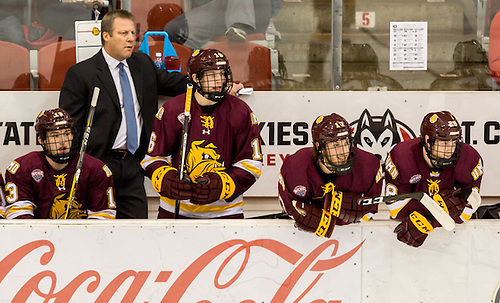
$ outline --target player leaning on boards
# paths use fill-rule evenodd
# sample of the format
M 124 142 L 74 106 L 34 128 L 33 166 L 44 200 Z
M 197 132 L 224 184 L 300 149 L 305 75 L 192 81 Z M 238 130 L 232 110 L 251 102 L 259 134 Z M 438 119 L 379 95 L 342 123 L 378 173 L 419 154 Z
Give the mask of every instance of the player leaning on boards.
M 377 196 L 381 194 L 383 176 L 380 161 L 375 155 L 357 148 L 354 144 L 350 125 L 344 118 L 333 113 L 327 116 L 319 116 L 313 124 L 312 129 L 313 147 L 301 149 L 294 154 L 286 158 L 281 169 L 278 186 L 280 203 L 287 213 L 295 220 L 297 228 L 320 236 L 330 237 L 336 225 L 345 225 L 369 219 L 377 212 L 377 205 L 362 206 L 357 203 L 360 198 Z
M 413 192 L 422 192 L 429 195 L 456 223 L 463 223 L 468 221 L 480 203 L 479 189 L 483 174 L 483 162 L 477 151 L 471 146 L 462 142 L 462 133 L 460 125 L 456 118 L 448 111 L 430 112 L 423 119 L 420 130 L 420 137 L 397 144 L 388 155 L 385 163 L 386 195 L 389 196 Z M 417 200 L 408 198 L 403 200 L 387 202 L 391 217 L 403 221 L 396 227 L 397 239 L 411 246 L 417 247 L 421 246 L 433 228 L 441 226 L 425 207 Z
M 6 213 L 6 219 L 61 219 L 65 217 L 72 181 L 76 171 L 79 153 L 75 151 L 75 131 L 72 118 L 62 109 L 56 108 L 40 112 L 36 120 L 35 128 L 38 142 L 42 145 L 43 151 L 34 151 L 16 159 L 7 167 L 5 189 L 7 202 Z M 108 167 L 101 161 L 89 155 L 85 155 L 74 201 L 68 216 L 69 219 L 114 219 L 116 214 L 115 209 L 112 174 Z
M 6 203 L 4 191 L 4 181 L 1 171 L 0 174 L 0 219 L 6 218 L 5 217 L 5 209 Z
M 188 61 L 188 75 L 195 89 L 190 113 L 185 170 L 188 182 L 179 179 L 180 158 L 183 124 L 187 120 L 184 113 L 186 94 L 175 97 L 167 102 L 158 112 L 154 123 L 147 154 L 142 162 L 143 167 L 152 181 L 153 187 L 159 192 L 161 197 L 158 218 L 174 218 L 176 200 L 180 200 L 179 218 L 243 218 L 243 193 L 261 176 L 262 158 L 258 121 L 249 106 L 240 99 L 229 94 L 233 83 L 231 70 L 226 55 L 215 49 L 196 50 Z

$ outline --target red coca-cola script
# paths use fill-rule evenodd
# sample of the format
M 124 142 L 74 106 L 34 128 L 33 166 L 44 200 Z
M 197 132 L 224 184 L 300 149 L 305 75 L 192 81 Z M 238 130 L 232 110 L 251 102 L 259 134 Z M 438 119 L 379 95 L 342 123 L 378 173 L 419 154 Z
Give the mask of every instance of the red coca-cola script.
M 171 271 L 160 271 L 153 282 L 167 282 L 172 276 L 177 277 L 165 291 L 161 302 L 179 302 L 183 297 L 200 273 L 219 256 L 225 252 L 233 251 L 220 265 L 214 274 L 213 287 L 222 290 L 228 289 L 238 280 L 245 270 L 253 252 L 257 249 L 264 249 L 274 254 L 288 264 L 293 265 L 293 269 L 268 300 L 272 303 L 285 302 L 300 302 L 315 286 L 325 273 L 344 263 L 357 253 L 364 241 L 342 255 L 336 256 L 339 246 L 338 240 L 331 239 L 322 243 L 307 254 L 303 254 L 274 239 L 260 239 L 249 241 L 238 239 L 232 239 L 217 245 L 202 254 L 195 260 L 191 262 L 184 260 L 189 264 L 178 276 Z M 108 283 L 103 281 L 99 269 L 88 270 L 76 275 L 67 285 L 58 285 L 57 273 L 50 270 L 45 270 L 26 278 L 26 281 L 11 300 L 13 302 L 25 302 L 30 298 L 38 297 L 45 302 L 53 302 L 58 303 L 92 301 L 102 303 L 117 299 L 115 295 L 125 281 L 133 280 L 120 302 L 136 302 L 139 293 L 155 274 L 149 270 L 142 271 L 132 270 L 127 270 L 120 273 Z M 9 284 L 9 273 L 21 262 L 36 250 L 48 250 L 40 256 L 40 265 L 45 266 L 51 262 L 57 249 L 50 240 L 38 240 L 26 244 L 14 250 L 0 261 L 0 282 L 4 285 Z M 229 281 L 220 283 L 221 274 L 229 263 L 240 260 L 239 268 Z M 330 299 L 325 298 L 312 301 L 312 303 L 342 303 L 342 298 Z M 304 283 L 298 283 L 305 273 L 316 275 L 312 282 Z M 83 289 L 89 294 L 89 298 L 74 298 L 76 291 Z M 328 249 L 333 249 L 328 259 L 320 259 Z M 299 297 L 290 298 L 291 291 L 299 289 Z M 252 298 L 245 298 L 239 303 L 256 303 Z M 44 291 L 39 288 L 43 279 L 46 286 L 48 280 L 51 287 L 43 287 Z M 99 294 L 94 293 L 97 289 L 105 287 Z M 210 303 L 210 300 L 202 300 L 197 303 Z M 234 258 L 241 254 L 240 258 Z

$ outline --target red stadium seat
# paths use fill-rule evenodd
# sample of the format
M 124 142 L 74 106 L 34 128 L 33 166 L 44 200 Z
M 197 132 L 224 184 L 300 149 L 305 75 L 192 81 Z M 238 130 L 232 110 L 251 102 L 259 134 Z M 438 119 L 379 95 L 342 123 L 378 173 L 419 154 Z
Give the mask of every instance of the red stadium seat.
M 39 90 L 60 90 L 64 81 L 65 75 L 67 71 L 72 65 L 76 64 L 76 48 L 75 41 L 71 40 L 72 41 L 62 41 L 50 44 L 41 48 L 38 52 L 38 62 L 39 84 Z
M 148 25 L 147 21 L 150 10 L 157 4 L 163 3 L 170 4 L 174 4 L 178 5 L 182 9 L 184 9 L 184 0 L 143 0 L 139 1 L 132 1 L 131 11 L 134 15 L 136 28 L 142 33 L 148 31 Z
M 0 66 L 2 66 L 2 71 L 0 74 L 0 90 L 30 90 L 30 66 L 29 51 L 24 47 L 10 42 L 0 41 Z
M 234 81 L 242 82 L 247 87 L 251 87 L 255 90 L 264 91 L 272 91 L 271 56 L 270 51 L 268 48 L 253 42 L 243 42 L 245 43 L 227 41 L 223 41 L 212 44 L 208 48 L 218 49 L 226 55 L 229 61 L 233 75 Z
M 489 62 L 489 66 L 492 77 L 500 84 L 500 12 L 495 15 L 495 16 L 491 24 L 489 36 L 489 52 L 488 56 Z
M 159 3 L 154 6 L 149 12 L 147 17 L 148 31 L 163 31 L 166 24 L 176 17 L 182 14 L 183 12 L 182 8 L 179 5 L 171 3 Z

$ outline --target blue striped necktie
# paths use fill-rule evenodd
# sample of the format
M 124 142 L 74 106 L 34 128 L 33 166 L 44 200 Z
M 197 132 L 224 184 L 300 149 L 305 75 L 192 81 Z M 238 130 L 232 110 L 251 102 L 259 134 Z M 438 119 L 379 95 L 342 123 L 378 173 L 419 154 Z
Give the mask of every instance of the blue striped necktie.
M 124 64 L 120 62 L 118 65 L 119 69 L 119 76 L 123 97 L 123 102 L 124 106 L 126 123 L 127 131 L 127 140 L 126 147 L 132 154 L 135 153 L 138 148 L 138 139 L 136 118 L 132 93 L 130 82 L 126 72 L 124 68 Z

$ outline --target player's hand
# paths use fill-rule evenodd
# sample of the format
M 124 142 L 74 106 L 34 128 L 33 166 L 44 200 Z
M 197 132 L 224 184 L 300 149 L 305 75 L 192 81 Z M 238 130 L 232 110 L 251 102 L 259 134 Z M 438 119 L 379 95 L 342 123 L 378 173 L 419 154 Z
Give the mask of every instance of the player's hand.
M 160 194 L 169 198 L 176 200 L 182 200 L 191 199 L 192 194 L 191 189 L 191 184 L 186 180 L 179 180 L 179 173 L 176 169 L 172 169 L 165 174 L 163 180 L 161 184 L 161 190 Z
M 231 91 L 230 90 L 229 94 L 234 96 L 238 96 L 238 92 L 239 90 L 244 88 L 244 85 L 240 82 L 233 82 L 233 85 Z
M 315 233 L 319 227 L 322 216 L 322 209 L 319 204 L 311 202 L 298 202 L 293 199 L 292 204 L 295 210 L 295 213 L 291 214 L 295 221 L 295 226 L 300 230 Z M 328 238 L 332 235 L 335 225 L 336 218 L 332 216 L 331 222 L 324 236 Z
M 433 196 L 433 200 L 437 203 L 453 218 L 455 222 L 459 223 L 463 222 L 460 216 L 468 203 L 467 200 L 468 195 L 465 197 L 461 196 L 459 190 L 455 190 L 452 188 L 450 189 L 443 190 Z
M 433 227 L 431 223 L 428 219 L 418 212 L 414 210 L 408 217 L 403 219 L 401 223 L 396 227 L 394 231 L 397 235 L 397 239 L 402 242 L 414 247 L 418 247 L 422 245 L 427 237 L 429 232 L 433 231 Z
M 192 185 L 193 194 L 191 201 L 192 203 L 201 205 L 211 203 L 221 199 L 225 199 L 230 197 L 234 193 L 235 187 L 234 181 L 232 179 L 228 174 L 224 172 L 220 172 L 216 173 L 210 172 L 198 177 Z
M 358 200 L 362 198 L 362 196 L 358 194 L 351 192 L 343 192 L 342 202 L 341 207 L 340 213 L 338 218 L 344 223 L 348 224 L 360 221 L 361 219 L 366 213 L 371 212 L 376 213 L 378 206 L 376 205 L 363 206 L 358 204 Z

